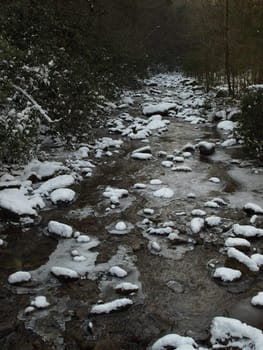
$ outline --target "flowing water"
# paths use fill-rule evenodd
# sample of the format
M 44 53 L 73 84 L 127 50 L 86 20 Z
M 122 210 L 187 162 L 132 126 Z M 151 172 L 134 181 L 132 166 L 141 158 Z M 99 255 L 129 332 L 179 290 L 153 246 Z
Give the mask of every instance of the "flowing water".
M 149 162 L 130 158 L 132 150 L 147 144 L 140 141 L 126 139 L 118 153 L 95 160 L 98 164 L 92 175 L 72 187 L 78 194 L 77 200 L 70 206 L 49 206 L 40 212 L 41 220 L 33 225 L 21 227 L 2 223 L 1 236 L 8 244 L 0 249 L 1 283 L 0 301 L 1 313 L 0 321 L 1 349 L 71 349 L 146 349 L 159 337 L 168 333 L 176 333 L 193 337 L 200 344 L 207 344 L 209 337 L 209 328 L 213 317 L 222 315 L 236 318 L 263 330 L 263 310 L 250 306 L 250 298 L 263 288 L 263 274 L 250 274 L 245 268 L 242 278 L 234 283 L 217 282 L 212 276 L 215 266 L 234 266 L 232 261 L 227 261 L 224 249 L 224 234 L 228 232 L 234 223 L 249 223 L 249 218 L 242 210 L 242 206 L 248 202 L 263 203 L 262 175 L 259 171 L 253 171 L 253 166 L 241 167 L 243 154 L 239 155 L 240 162 L 232 162 L 239 147 L 226 150 L 218 146 L 214 155 L 208 157 L 200 156 L 198 151 L 184 161 L 191 168 L 192 172 L 176 172 L 162 166 L 158 151 L 164 151 L 171 155 L 189 142 L 196 144 L 201 140 L 220 142 L 221 135 L 217 133 L 214 125 L 208 123 L 195 125 L 178 118 L 166 116 L 170 123 L 168 131 L 163 133 L 155 132 L 149 139 L 153 157 Z M 106 302 L 120 297 L 114 289 L 119 279 L 108 274 L 108 269 L 114 265 L 122 266 L 128 273 L 124 280 L 136 284 L 140 289 L 130 297 L 134 302 L 130 308 L 110 314 L 94 315 L 90 313 L 91 307 L 100 300 Z M 157 98 L 148 85 L 139 93 L 134 91 L 134 104 L 121 111 L 114 111 L 112 118 L 125 111 L 136 117 L 141 115 L 141 103 L 147 101 L 173 100 L 178 90 L 190 89 L 183 81 L 168 87 L 162 82 Z M 74 229 L 89 235 L 91 239 L 90 243 L 77 244 L 75 239 L 56 239 L 47 234 L 46 228 L 50 219 L 71 225 Z M 190 229 L 191 213 L 192 209 L 205 209 L 208 216 L 213 214 L 222 218 L 222 224 L 217 227 L 203 229 L 200 234 L 193 234 Z M 153 236 L 147 232 L 147 227 L 142 221 L 145 217 L 150 219 L 154 226 L 171 220 L 182 237 L 181 242 L 169 240 L 166 236 Z M 83 278 L 77 281 L 61 282 L 49 274 L 53 265 L 66 266 L 83 270 Z M 101 195 L 107 186 L 129 190 L 128 197 L 121 199 L 119 206 L 111 207 L 109 201 Z M 8 275 L 19 270 L 32 271 L 33 280 L 22 286 L 10 286 L 7 282 Z M 51 305 L 28 315 L 23 312 L 35 295 L 45 295 Z M 157 198 L 152 193 L 163 185 L 149 185 L 151 179 L 160 179 L 164 185 L 174 191 L 173 198 Z M 215 197 L 223 198 L 227 205 L 216 208 L 204 208 L 204 203 Z M 70 252 L 77 247 L 87 259 L 79 265 L 71 261 Z M 118 221 L 125 221 L 128 227 L 126 234 L 114 234 L 114 227 Z M 262 239 L 252 241 L 251 251 L 263 251 Z M 65 152 L 54 150 L 51 159 L 65 159 Z M 161 251 L 153 250 L 149 245 L 153 240 L 161 246 Z M 144 208 L 154 208 L 154 214 L 149 216 L 143 212 Z M 133 187 L 135 183 L 145 183 L 147 188 L 137 189 Z M 210 177 L 218 177 L 221 181 L 217 184 L 209 181 Z M 195 194 L 195 198 L 186 196 L 191 192 Z M 109 135 L 107 129 L 99 133 Z M 120 136 L 110 135 L 114 139 Z

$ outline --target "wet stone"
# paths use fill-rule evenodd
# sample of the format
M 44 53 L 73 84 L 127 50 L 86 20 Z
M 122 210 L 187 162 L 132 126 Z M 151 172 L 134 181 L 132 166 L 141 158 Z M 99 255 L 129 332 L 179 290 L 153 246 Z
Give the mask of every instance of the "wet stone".
M 167 287 L 175 293 L 181 294 L 184 293 L 185 289 L 185 288 L 182 283 L 179 282 L 174 280 L 171 280 L 166 283 Z

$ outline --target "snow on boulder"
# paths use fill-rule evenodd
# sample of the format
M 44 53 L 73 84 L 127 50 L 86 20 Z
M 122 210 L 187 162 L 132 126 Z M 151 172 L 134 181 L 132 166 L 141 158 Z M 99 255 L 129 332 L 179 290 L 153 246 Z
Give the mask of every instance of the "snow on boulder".
M 45 296 L 38 296 L 33 300 L 32 300 L 30 304 L 35 307 L 39 309 L 42 309 L 48 307 L 50 304 L 47 300 Z
M 203 218 L 196 217 L 191 220 L 190 226 L 191 230 L 194 234 L 198 234 L 202 229 L 204 226 L 205 222 Z
M 216 184 L 221 182 L 221 180 L 217 177 L 212 177 L 208 179 L 210 180 L 209 181 L 213 183 L 217 183 Z
M 240 349 L 247 350 L 251 349 L 256 350 L 262 350 L 263 339 L 263 335 L 262 331 L 256 328 L 247 325 L 236 319 L 223 317 L 215 317 L 212 322 L 211 329 L 211 336 L 210 341 L 212 345 L 212 349 Z
M 174 164 L 172 161 L 166 160 L 167 161 L 163 161 L 162 160 L 161 165 L 166 168 L 171 168 Z
M 121 294 L 129 294 L 137 292 L 139 289 L 139 287 L 135 284 L 133 284 L 128 282 L 125 282 L 118 284 L 115 288 L 114 287 L 115 291 Z
M 210 208 L 215 208 L 213 209 L 217 208 L 220 208 L 219 204 L 217 202 L 213 201 L 208 201 L 204 203 L 204 206 Z
M 119 278 L 122 278 L 127 276 L 127 272 L 123 269 L 118 266 L 112 266 L 109 271 L 109 273 L 113 276 L 115 276 Z
M 119 204 L 119 202 L 120 198 L 129 196 L 128 195 L 128 191 L 124 189 L 113 188 L 109 186 L 108 185 L 103 193 L 103 196 L 110 199 L 111 203 L 115 204 Z
M 183 350 L 183 346 L 189 345 L 191 347 L 189 348 L 186 347 L 186 350 L 194 349 L 198 346 L 197 345 L 194 340 L 190 337 L 186 337 L 175 334 L 169 334 L 159 339 L 152 345 L 151 350 L 164 350 L 169 348 L 173 349 L 177 349 L 181 346 Z
M 169 121 L 165 120 L 163 120 L 161 115 L 152 115 L 154 116 L 150 117 L 148 123 L 146 127 L 150 130 L 154 130 L 158 129 L 165 128 Z
M 159 179 L 154 179 L 150 180 L 150 185 L 161 185 L 163 182 Z
M 49 193 L 59 188 L 64 188 L 69 187 L 74 184 L 75 180 L 73 176 L 71 175 L 60 175 L 47 181 L 42 184 L 39 188 L 35 190 L 35 193 L 38 193 L 44 195 Z
M 208 225 L 206 226 L 213 227 L 217 226 L 221 224 L 222 220 L 220 217 L 216 216 L 209 216 L 211 217 L 208 217 L 205 219 L 205 223 Z
M 142 153 L 136 152 L 131 154 L 131 158 L 139 160 L 148 160 L 152 159 L 153 155 L 152 157 L 152 154 L 146 153 Z
M 252 214 L 250 215 L 256 214 L 263 215 L 263 208 L 260 206 L 256 204 L 252 203 L 248 203 L 244 205 L 243 210 L 249 214 Z
M 22 174 L 22 178 L 25 179 L 30 179 L 31 177 L 35 177 L 39 180 L 44 180 L 52 177 L 59 172 L 66 171 L 69 169 L 60 162 L 52 161 L 46 161 L 42 162 L 36 159 L 34 159 L 25 167 Z
M 210 142 L 202 141 L 200 142 L 199 142 L 198 146 L 200 154 L 203 155 L 207 156 L 212 155 L 215 151 L 215 144 Z
M 156 114 L 162 114 L 160 115 L 166 114 L 171 109 L 177 108 L 177 104 L 173 103 L 165 102 L 161 102 L 161 103 L 153 105 L 144 106 L 143 109 L 143 114 L 147 116 L 150 116 Z
M 237 139 L 235 138 L 230 138 L 228 139 L 227 139 L 221 143 L 221 146 L 224 148 L 231 147 L 237 144 Z
M 233 131 L 233 130 L 237 125 L 238 124 L 234 122 L 229 120 L 224 120 L 226 121 L 222 121 L 217 124 L 217 128 L 221 130 L 228 131 Z
M 250 248 L 251 245 L 249 241 L 245 239 L 241 238 L 234 238 L 230 237 L 226 239 L 225 244 L 226 247 L 235 247 Z
M 253 254 L 251 257 L 252 260 L 256 262 L 255 263 L 259 266 L 257 267 L 262 267 L 263 265 L 263 254 L 256 253 L 257 254 Z
M 21 283 L 30 281 L 31 279 L 32 278 L 30 273 L 25 271 L 18 271 L 12 274 L 8 277 L 8 283 L 11 284 L 19 284 Z
M 66 280 L 75 280 L 79 278 L 79 274 L 74 270 L 68 268 L 56 266 L 53 266 L 51 269 L 51 273 L 56 277 L 59 279 Z
M 113 301 L 101 304 L 94 305 L 91 310 L 91 314 L 102 314 L 106 313 L 107 314 L 117 310 L 124 309 L 132 305 L 133 303 L 134 302 L 130 299 L 126 298 L 120 298 L 122 299 L 117 299 Z
M 74 199 L 76 195 L 76 194 L 73 190 L 65 188 L 61 188 L 55 190 L 51 193 L 50 198 L 53 204 L 67 203 L 71 203 Z
M 79 235 L 76 239 L 77 242 L 80 243 L 86 243 L 90 242 L 90 237 L 87 235 Z
M 232 247 L 228 249 L 227 254 L 229 258 L 232 258 L 238 261 L 246 266 L 250 271 L 254 272 L 258 272 L 259 270 L 259 268 L 254 260 L 253 260 L 245 254 L 244 253 L 239 251 L 238 249 Z
M 153 194 L 155 197 L 168 199 L 173 197 L 174 195 L 174 191 L 171 189 L 167 187 L 164 187 L 154 192 L 153 193 Z
M 7 189 L 0 191 L 0 208 L 2 208 L 12 213 L 20 216 L 21 215 L 29 215 L 36 216 L 37 214 L 36 210 L 34 208 L 36 204 L 33 200 L 30 199 L 34 198 L 26 195 L 25 195 L 24 191 L 20 189 Z M 40 202 L 38 203 L 42 206 L 45 204 Z M 39 202 L 39 197 L 38 199 L 36 198 Z
M 115 226 L 115 230 L 120 231 L 128 230 L 127 229 L 127 224 L 123 221 L 119 221 Z
M 244 225 L 234 224 L 233 227 L 233 231 L 235 235 L 249 238 L 254 237 L 262 237 L 263 235 L 263 229 L 255 228 L 254 226 L 248 225 Z
M 258 294 L 251 299 L 251 304 L 254 306 L 258 306 L 263 307 L 263 292 L 259 292 Z
M 198 209 L 194 209 L 193 211 L 192 209 L 191 215 L 194 216 L 206 216 L 207 212 L 206 214 L 206 211 Z
M 239 270 L 223 267 L 218 267 L 214 272 L 213 276 L 214 278 L 218 278 L 225 282 L 230 282 L 240 278 L 242 274 Z
M 71 238 L 73 233 L 73 231 L 72 227 L 66 224 L 60 223 L 56 221 L 52 220 L 48 222 L 48 229 L 49 233 L 52 233 L 57 235 L 61 237 L 67 238 Z
M 192 172 L 192 168 L 188 166 L 176 166 L 174 167 L 170 170 L 177 172 Z

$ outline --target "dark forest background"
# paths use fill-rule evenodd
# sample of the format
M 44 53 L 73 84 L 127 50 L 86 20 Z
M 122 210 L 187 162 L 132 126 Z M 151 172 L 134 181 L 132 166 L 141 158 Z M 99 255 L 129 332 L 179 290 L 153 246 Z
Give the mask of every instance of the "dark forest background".
M 179 69 L 199 79 L 208 90 L 216 84 L 227 83 L 229 94 L 234 95 L 247 86 L 263 82 L 263 0 L 44 0 L 0 0 L 0 81 L 1 85 L 0 102 L 2 110 L 24 107 L 26 97 L 14 90 L 14 85 L 26 90 L 30 94 L 42 105 L 53 119 L 62 119 L 55 127 L 64 133 L 71 129 L 73 122 L 75 131 L 88 127 L 97 122 L 97 105 L 105 99 L 113 99 L 123 87 L 134 87 L 138 82 L 138 78 L 144 78 L 149 72 Z M 46 73 L 48 78 L 44 79 Z

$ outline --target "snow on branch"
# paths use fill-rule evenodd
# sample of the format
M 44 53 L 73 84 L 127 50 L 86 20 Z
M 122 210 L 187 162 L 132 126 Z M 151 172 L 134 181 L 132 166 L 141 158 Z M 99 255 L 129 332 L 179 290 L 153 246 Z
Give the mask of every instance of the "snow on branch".
M 33 105 L 35 109 L 39 111 L 39 112 L 45 119 L 47 121 L 50 123 L 58 122 L 61 119 L 56 120 L 52 120 L 44 110 L 35 100 L 32 96 L 31 96 L 24 90 L 20 87 L 14 84 L 11 85 L 15 88 L 15 89 L 23 94 Z

